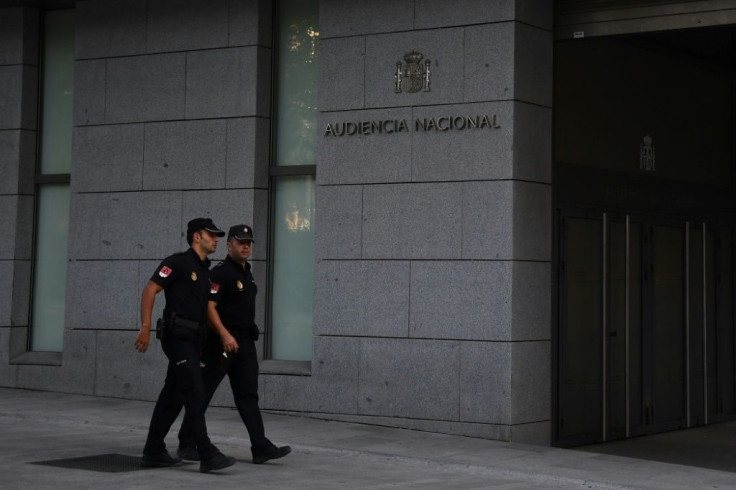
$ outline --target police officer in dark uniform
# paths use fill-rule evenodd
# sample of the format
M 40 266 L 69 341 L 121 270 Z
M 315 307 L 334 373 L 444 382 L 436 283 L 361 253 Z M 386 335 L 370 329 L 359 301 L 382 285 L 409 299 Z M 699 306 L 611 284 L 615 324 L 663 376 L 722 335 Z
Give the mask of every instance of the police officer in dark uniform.
M 187 251 L 169 256 L 162 261 L 144 288 L 141 301 L 141 327 L 134 344 L 137 351 L 142 353 L 146 351 L 150 343 L 151 317 L 156 294 L 164 290 L 166 302 L 160 330 L 157 334 L 161 339 L 161 346 L 169 362 L 164 386 L 158 398 L 152 416 L 141 463 L 142 467 L 165 467 L 180 464 L 181 459 L 170 456 L 166 449 L 164 440 L 181 409 L 183 403 L 192 428 L 192 437 L 196 442 L 201 462 L 200 469 L 202 473 L 232 466 L 236 459 L 224 455 L 211 443 L 207 433 L 204 414 L 205 392 L 200 364 L 200 354 L 204 335 L 207 331 L 206 324 L 208 297 L 210 289 L 210 262 L 207 256 L 215 251 L 219 237 L 224 236 L 224 231 L 217 228 L 211 219 L 197 218 L 188 223 L 187 238 L 190 247 Z
M 258 405 L 258 364 L 255 343 L 259 335 L 258 327 L 254 324 L 256 289 L 249 262 L 253 240 L 252 229 L 246 225 L 237 225 L 230 228 L 227 241 L 228 255 L 223 262 L 213 268 L 208 308 L 208 319 L 212 332 L 207 341 L 203 357 L 204 363 L 203 374 L 208 404 L 224 376 L 228 375 L 235 403 L 250 437 L 253 463 L 258 464 L 285 456 L 292 450 L 289 446 L 276 447 L 265 435 L 263 421 Z M 179 433 L 180 444 L 177 454 L 184 459 L 196 460 L 198 445 L 193 436 L 194 430 L 193 418 L 186 414 Z

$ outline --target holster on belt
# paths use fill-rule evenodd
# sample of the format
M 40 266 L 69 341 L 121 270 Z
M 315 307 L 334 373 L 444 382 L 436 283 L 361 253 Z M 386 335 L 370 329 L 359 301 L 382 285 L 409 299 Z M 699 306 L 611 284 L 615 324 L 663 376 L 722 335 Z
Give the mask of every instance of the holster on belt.
M 165 330 L 165 334 L 181 340 L 197 340 L 204 331 L 204 326 L 199 322 L 183 318 L 174 313 L 173 312 L 169 321 L 164 323 Z

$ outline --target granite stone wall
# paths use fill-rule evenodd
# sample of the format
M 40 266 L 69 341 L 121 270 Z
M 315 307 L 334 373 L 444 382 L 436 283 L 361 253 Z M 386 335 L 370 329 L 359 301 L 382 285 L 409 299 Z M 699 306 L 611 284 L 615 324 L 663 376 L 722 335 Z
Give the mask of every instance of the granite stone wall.
M 266 409 L 354 421 L 549 445 L 550 420 L 551 286 L 552 1 L 540 0 L 355 0 L 320 1 L 320 64 L 313 358 L 309 369 L 266 360 L 262 363 L 261 400 Z M 73 152 L 65 341 L 61 362 L 50 365 L 13 362 L 26 348 L 35 140 L 38 11 L 27 8 L 3 9 L 0 18 L 0 91 L 11 95 L 0 99 L 0 166 L 6 178 L 0 186 L 4 226 L 0 256 L 0 385 L 150 400 L 156 398 L 166 362 L 156 346 L 144 356 L 133 352 L 140 291 L 160 259 L 185 247 L 185 223 L 194 216 L 211 216 L 221 228 L 237 222 L 252 222 L 257 238 L 253 261 L 260 292 L 257 323 L 264 325 L 267 279 L 272 11 L 268 0 L 89 0 L 76 2 L 76 45 Z M 414 49 L 432 62 L 430 91 L 395 92 L 395 65 Z M 406 120 L 407 131 L 325 136 L 328 123 Z M 419 129 L 415 122 L 455 116 L 488 116 L 489 124 L 478 129 Z M 213 402 L 233 404 L 225 385 Z M 162 310 L 164 298 L 159 298 L 154 316 Z

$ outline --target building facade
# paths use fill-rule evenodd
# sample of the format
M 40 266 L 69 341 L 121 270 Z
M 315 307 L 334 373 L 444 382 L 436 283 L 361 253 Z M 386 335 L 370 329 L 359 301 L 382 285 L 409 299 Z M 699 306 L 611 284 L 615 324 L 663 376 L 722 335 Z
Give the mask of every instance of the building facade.
M 157 397 L 166 361 L 157 346 L 142 356 L 131 347 L 139 322 L 140 292 L 161 258 L 186 248 L 184 229 L 192 217 L 209 216 L 221 227 L 247 222 L 255 228 L 254 273 L 259 286 L 257 320 L 261 328 L 261 406 L 271 411 L 512 441 L 567 445 L 728 420 L 736 412 L 733 317 L 733 60 L 702 55 L 729 42 L 736 2 L 633 2 L 525 0 L 312 0 L 0 1 L 0 199 L 5 232 L 0 265 L 0 386 L 147 400 Z M 233 405 L 228 389 L 220 389 L 213 403 Z

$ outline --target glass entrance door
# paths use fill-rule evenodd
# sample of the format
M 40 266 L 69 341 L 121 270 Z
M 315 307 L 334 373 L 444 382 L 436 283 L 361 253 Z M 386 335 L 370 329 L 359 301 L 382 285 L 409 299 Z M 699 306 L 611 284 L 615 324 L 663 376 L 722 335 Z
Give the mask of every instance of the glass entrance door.
M 711 228 L 701 222 L 602 212 L 567 210 L 559 216 L 558 310 L 559 314 L 558 344 L 557 441 L 563 446 L 610 440 L 709 423 L 734 412 L 734 368 L 732 231 L 729 227 Z

